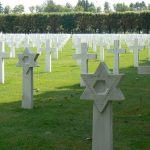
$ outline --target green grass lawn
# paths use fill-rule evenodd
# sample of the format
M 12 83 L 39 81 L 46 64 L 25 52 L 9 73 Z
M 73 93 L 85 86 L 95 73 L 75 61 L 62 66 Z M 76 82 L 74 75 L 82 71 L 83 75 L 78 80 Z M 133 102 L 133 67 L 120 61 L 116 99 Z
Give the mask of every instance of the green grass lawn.
M 5 84 L 0 86 L 0 150 L 91 150 L 92 120 L 92 101 L 88 101 L 80 100 L 80 96 L 84 89 L 79 87 L 80 70 L 75 60 L 72 59 L 72 55 L 74 51 L 70 40 L 59 54 L 59 61 L 53 60 L 52 63 L 52 73 L 45 73 L 45 55 L 44 53 L 39 57 L 38 62 L 40 66 L 39 68 L 34 68 L 34 106 L 33 110 L 29 110 L 21 109 L 22 85 L 22 68 L 15 67 L 18 61 L 17 56 L 15 59 L 5 60 Z M 113 102 L 113 110 L 114 146 L 114 150 L 150 150 L 150 108 L 149 110 L 150 102 L 150 75 L 138 75 L 136 70 L 133 66 L 133 54 L 128 52 L 120 56 L 120 72 L 126 75 L 123 78 L 120 86 L 126 98 L 126 100 L 122 102 Z M 94 72 L 99 64 L 99 56 L 97 60 L 89 61 L 89 73 L 94 73 Z M 113 54 L 105 53 L 105 60 L 110 70 L 112 71 Z M 147 49 L 146 49 L 140 53 L 140 65 L 144 64 L 148 64 L 147 59 Z M 23 49 L 17 49 L 17 53 L 23 52 Z

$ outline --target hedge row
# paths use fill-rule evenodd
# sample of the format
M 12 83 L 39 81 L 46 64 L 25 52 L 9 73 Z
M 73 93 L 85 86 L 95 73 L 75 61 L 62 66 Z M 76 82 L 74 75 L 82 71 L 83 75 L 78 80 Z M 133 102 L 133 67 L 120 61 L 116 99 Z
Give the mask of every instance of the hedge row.
M 136 12 L 114 13 L 107 14 L 101 13 L 102 14 L 85 13 L 50 13 L 30 14 L 16 15 L 12 14 L 8 15 L 0 15 L 0 31 L 6 33 L 48 33 L 46 32 L 55 33 L 61 32 L 68 33 L 93 33 L 97 32 L 102 33 L 117 33 L 136 32 L 141 33 L 139 32 L 149 33 L 150 29 L 150 11 L 146 11 L 142 12 Z

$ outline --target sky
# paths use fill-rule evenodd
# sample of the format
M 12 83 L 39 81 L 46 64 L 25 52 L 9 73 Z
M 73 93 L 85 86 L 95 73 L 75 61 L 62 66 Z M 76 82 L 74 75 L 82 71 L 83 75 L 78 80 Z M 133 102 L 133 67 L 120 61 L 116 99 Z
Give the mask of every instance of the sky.
M 16 5 L 22 4 L 23 5 L 24 5 L 26 13 L 27 11 L 28 13 L 28 7 L 32 6 L 39 5 L 43 4 L 45 1 L 46 0 L 0 0 L 0 1 L 4 7 L 5 6 L 8 5 L 12 7 L 12 8 Z M 118 3 L 116 2 L 122 3 L 124 2 L 126 4 L 130 4 L 131 2 L 134 3 L 138 1 L 141 2 L 143 1 L 148 4 L 149 2 L 150 4 L 150 0 L 89 0 L 87 1 L 92 2 L 97 6 L 101 6 L 101 7 L 103 6 L 105 1 L 109 2 L 111 4 Z M 52 0 L 57 4 L 65 5 L 68 1 L 72 6 L 75 6 L 78 1 L 79 0 Z

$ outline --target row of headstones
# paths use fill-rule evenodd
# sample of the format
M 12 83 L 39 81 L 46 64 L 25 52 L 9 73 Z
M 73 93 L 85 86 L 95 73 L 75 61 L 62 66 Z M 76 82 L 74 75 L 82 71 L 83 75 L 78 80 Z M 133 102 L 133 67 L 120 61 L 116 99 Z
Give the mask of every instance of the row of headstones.
M 115 100 L 119 101 L 124 99 L 124 97 L 121 91 L 118 86 L 120 80 L 122 75 L 118 74 L 120 73 L 114 74 L 110 74 L 106 64 L 102 61 L 94 74 L 92 74 L 82 73 L 81 76 L 86 86 L 86 88 L 82 95 L 81 94 L 81 99 L 90 99 L 94 100 L 93 109 L 93 131 L 92 146 L 92 150 L 111 150 L 113 149 L 113 145 L 112 124 L 112 101 Z M 18 54 L 19 61 L 17 65 L 17 66 L 22 67 L 23 67 L 23 94 L 22 107 L 25 108 L 29 108 L 29 109 L 33 107 L 33 67 L 37 67 L 38 66 L 37 62 L 36 62 L 39 55 L 37 52 L 37 54 L 31 53 L 31 51 L 27 48 L 26 48 L 23 54 Z M 83 43 L 81 46 L 83 50 L 82 49 L 83 52 L 79 55 L 75 55 L 75 58 L 82 58 L 88 61 L 88 59 L 97 57 L 95 56 L 97 55 L 91 55 L 87 54 L 87 43 Z M 115 49 L 113 50 L 109 50 L 110 52 L 115 51 L 118 53 L 125 50 L 119 49 L 119 43 L 116 39 L 115 44 Z M 140 73 L 150 73 L 149 68 L 150 67 L 141 67 L 138 69 Z M 87 68 L 87 64 L 81 60 L 81 64 L 84 64 Z
M 150 62 L 150 35 L 148 34 L 86 34 L 75 34 L 72 39 L 73 45 L 73 46 L 76 50 L 76 54 L 77 53 L 81 52 L 80 44 L 85 42 L 88 43 L 89 47 L 93 49 L 94 52 L 98 51 L 97 50 L 97 48 L 101 50 L 99 51 L 103 51 L 104 48 L 110 49 L 114 42 L 114 40 L 118 40 L 122 42 L 120 43 L 126 44 L 129 49 L 131 53 L 133 53 L 133 49 L 132 48 L 133 45 L 144 46 L 147 48 L 148 48 L 148 59 Z
M 74 44 L 73 44 L 75 48 L 75 44 L 76 46 L 78 42 L 77 40 L 79 40 L 76 38 L 80 38 L 81 42 L 86 42 L 90 45 L 89 46 L 93 48 L 93 51 L 95 51 L 97 46 L 107 46 L 107 48 L 111 48 L 110 47 L 113 43 L 114 40 L 121 40 L 119 41 L 124 42 L 126 43 L 128 47 L 134 43 L 134 39 L 138 39 L 139 41 L 139 45 L 143 45 L 146 44 L 149 48 L 150 35 L 148 34 L 74 34 L 72 39 Z
M 58 51 L 62 51 L 62 48 L 70 36 L 69 34 L 2 34 L 1 33 L 0 38 L 1 41 L 5 41 L 8 46 L 10 47 L 11 51 L 13 57 L 15 57 L 15 48 L 24 47 L 35 47 L 37 49 L 37 53 L 41 53 L 42 49 L 42 46 L 47 44 L 46 43 L 47 39 L 50 39 L 50 46 L 56 48 L 55 51 L 55 57 L 57 60 Z
M 4 59 L 16 58 L 15 57 L 15 49 L 21 47 L 28 48 L 35 47 L 35 46 L 30 44 L 34 44 L 34 42 L 32 43 L 33 40 L 28 40 L 32 37 L 37 43 L 38 44 L 38 42 L 40 43 L 39 45 L 36 45 L 38 55 L 42 53 L 42 51 L 45 51 L 46 55 L 45 62 L 45 71 L 47 72 L 51 72 L 52 64 L 52 57 L 51 59 L 52 52 L 54 52 L 54 56 L 57 61 L 58 59 L 58 53 L 61 49 L 62 52 L 62 49 L 68 40 L 69 40 L 70 36 L 69 34 L 64 35 L 66 34 L 55 35 L 53 36 L 48 34 L 46 35 L 34 35 L 14 34 L 5 34 L 7 35 L 1 34 L 0 37 L 0 83 L 4 84 Z M 9 51 L 11 52 L 5 52 L 5 45 L 7 45 L 7 43 L 11 50 Z M 61 38 L 61 42 L 54 42 L 56 41 L 54 40 L 58 41 L 58 38 L 60 40 Z M 40 41 L 37 39 L 42 39 Z M 58 44 L 56 45 L 55 43 L 56 43 Z
M 101 62 L 96 71 L 94 74 L 88 74 L 88 60 L 91 59 L 96 59 L 96 54 L 91 54 L 87 53 L 88 49 L 88 44 L 86 43 L 81 43 L 81 52 L 73 55 L 74 60 L 75 59 L 79 59 L 80 60 L 81 70 L 81 80 L 80 85 L 82 86 L 86 86 L 86 88 L 80 98 L 82 99 L 89 100 L 93 100 L 93 121 L 92 146 L 92 150 L 113 150 L 113 130 L 112 132 L 113 126 L 112 105 L 112 101 L 121 101 L 125 99 L 125 98 L 122 92 L 118 86 L 119 83 L 122 77 L 122 76 L 119 72 L 119 54 L 121 53 L 125 53 L 125 50 L 120 48 L 119 40 L 115 40 L 114 43 L 114 49 L 108 49 L 107 52 L 114 53 L 114 69 L 113 74 L 109 72 L 107 65 L 102 61 Z M 141 66 L 139 67 L 136 61 L 136 64 L 138 68 L 138 73 L 141 74 L 150 74 L 150 66 Z M 134 50 L 135 55 L 138 55 L 138 51 L 144 48 L 144 46 L 139 46 L 137 43 L 138 39 L 136 39 L 134 45 L 130 48 Z M 138 62 L 138 57 L 135 57 Z M 104 57 L 104 53 L 102 53 L 103 57 Z
M 92 150 L 112 150 L 113 148 L 113 144 L 112 117 L 112 101 L 119 101 L 124 100 L 124 96 L 120 89 L 118 85 L 121 79 L 122 75 L 118 74 L 111 74 L 108 69 L 107 65 L 103 62 L 101 62 L 96 71 L 94 74 L 86 74 L 88 73 L 81 74 L 81 78 L 82 78 L 86 86 L 86 88 L 80 98 L 83 99 L 89 99 L 94 100 L 93 107 L 93 125 L 92 146 Z M 39 54 L 35 54 L 33 53 L 28 49 L 26 49 L 23 54 L 18 54 L 19 61 L 17 65 L 19 67 L 23 67 L 23 92 L 22 107 L 27 109 L 31 109 L 33 106 L 33 67 L 37 67 L 38 66 L 37 61 Z M 147 71 L 148 69 L 150 74 L 150 68 L 148 67 L 141 67 L 137 70 L 141 73 L 148 73 Z M 96 56 L 94 55 L 88 55 L 88 58 L 92 58 Z M 86 49 L 87 44 L 83 44 L 82 46 Z
M 97 54 L 89 54 L 88 51 L 88 43 L 81 43 L 81 41 L 77 41 L 79 42 L 77 47 L 76 48 L 77 50 L 79 49 L 80 51 L 77 51 L 76 50 L 76 54 L 73 55 L 74 60 L 75 59 L 77 59 L 78 63 L 80 64 L 81 74 L 86 73 L 88 73 L 88 60 L 91 59 L 97 59 Z M 126 50 L 121 48 L 121 42 L 119 40 L 115 40 L 114 42 L 113 49 L 107 49 L 108 54 L 109 53 L 113 53 L 114 55 L 114 56 L 113 73 L 115 74 L 119 74 L 119 58 L 120 54 L 125 53 L 126 51 Z M 139 39 L 135 39 L 134 44 L 132 46 L 128 47 L 133 50 L 134 54 L 134 67 L 139 67 L 139 51 L 141 51 L 144 47 L 145 46 L 140 46 L 138 40 Z M 104 62 L 104 48 L 100 49 L 100 61 L 103 62 Z M 80 79 L 80 85 L 81 87 L 84 86 L 84 83 L 82 79 Z

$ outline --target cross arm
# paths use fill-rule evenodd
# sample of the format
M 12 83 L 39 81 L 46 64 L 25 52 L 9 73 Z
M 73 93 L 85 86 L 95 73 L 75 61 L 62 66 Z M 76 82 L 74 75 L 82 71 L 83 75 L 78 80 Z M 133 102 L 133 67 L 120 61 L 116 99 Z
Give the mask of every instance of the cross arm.
M 97 54 L 88 54 L 88 59 L 97 59 Z

